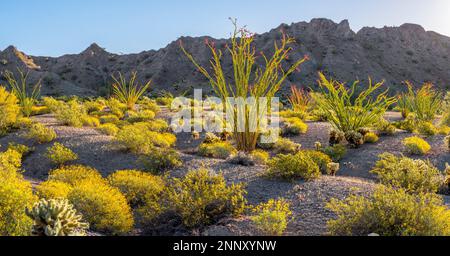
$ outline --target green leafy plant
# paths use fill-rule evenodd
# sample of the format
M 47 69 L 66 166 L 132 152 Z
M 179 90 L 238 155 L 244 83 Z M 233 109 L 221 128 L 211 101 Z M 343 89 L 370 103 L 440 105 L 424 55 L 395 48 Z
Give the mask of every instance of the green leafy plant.
M 23 114 L 24 116 L 28 117 L 31 115 L 33 106 L 38 100 L 40 92 L 41 86 L 41 80 L 38 81 L 32 88 L 31 94 L 28 87 L 27 81 L 29 73 L 25 73 L 18 68 L 18 71 L 20 78 L 18 81 L 15 76 L 12 72 L 8 71 L 4 71 L 4 76 L 8 82 L 9 85 L 13 93 L 17 98 Z
M 265 61 L 264 68 L 255 65 L 256 57 L 256 51 L 253 45 L 255 35 L 250 33 L 244 29 L 239 29 L 234 20 L 235 30 L 231 38 L 231 45 L 227 45 L 226 48 L 231 56 L 233 68 L 234 82 L 228 82 L 224 73 L 221 62 L 223 55 L 222 51 L 216 47 L 213 42 L 206 42 L 213 56 L 211 63 L 213 74 L 199 64 L 180 42 L 180 47 L 188 58 L 206 78 L 210 81 L 212 88 L 218 97 L 220 97 L 225 104 L 224 109 L 229 109 L 236 116 L 240 111 L 238 106 L 231 104 L 226 99 L 230 97 L 247 99 L 250 96 L 255 98 L 256 104 L 247 107 L 243 110 L 244 120 L 238 120 L 244 124 L 245 131 L 239 129 L 237 117 L 232 124 L 230 119 L 227 121 L 231 129 L 239 151 L 244 151 L 249 152 L 255 150 L 257 143 L 257 139 L 260 132 L 257 128 L 255 132 L 251 127 L 251 124 L 258 119 L 256 115 L 252 115 L 252 112 L 259 107 L 259 98 L 265 97 L 270 101 L 275 95 L 289 75 L 296 71 L 299 66 L 307 60 L 307 57 L 295 61 L 285 70 L 282 64 L 285 59 L 287 59 L 292 49 L 289 45 L 294 43 L 294 39 L 282 33 L 281 43 L 276 42 L 272 57 L 268 58 L 264 53 L 260 53 Z
M 440 171 L 428 161 L 419 160 L 415 160 L 405 157 L 397 157 L 389 153 L 380 154 L 380 159 L 376 164 L 374 168 L 371 172 L 377 175 L 382 184 L 405 189 L 406 192 L 415 193 L 425 192 L 426 193 L 436 193 L 443 184 L 444 178 Z
M 277 236 L 282 235 L 287 227 L 289 219 L 292 214 L 290 210 L 290 206 L 289 202 L 284 199 L 280 199 L 276 200 L 272 199 L 267 202 L 268 203 L 263 203 L 257 206 L 252 210 L 253 214 L 251 218 L 254 224 L 261 230 L 267 234 Z
M 126 105 L 129 110 L 134 110 L 136 103 L 144 94 L 150 86 L 151 82 L 152 81 L 148 81 L 144 86 L 139 86 L 136 82 L 137 72 L 132 72 L 129 80 L 127 81 L 125 77 L 119 71 L 118 78 L 112 75 L 114 82 L 112 85 L 114 96 L 121 102 Z
M 368 87 L 357 95 L 357 89 L 358 81 L 354 83 L 348 90 L 343 83 L 333 80 L 329 80 L 321 73 L 319 73 L 319 85 L 322 93 L 321 97 L 314 96 L 319 108 L 327 114 L 327 118 L 336 130 L 346 133 L 350 131 L 358 131 L 358 129 L 375 125 L 384 114 L 389 107 L 396 102 L 396 98 L 387 96 L 387 90 L 379 94 L 374 99 L 374 94 L 383 84 L 383 82 L 373 84 L 370 78 Z
M 448 236 L 450 233 L 450 212 L 444 204 L 439 196 L 432 194 L 409 194 L 404 190 L 381 186 L 377 189 L 373 195 L 368 198 L 361 196 L 351 196 L 344 200 L 332 199 L 327 208 L 334 212 L 337 216 L 337 218 L 328 222 L 328 229 L 332 235 L 343 236 L 365 236 L 374 233 L 384 236 Z
M 47 151 L 46 156 L 55 164 L 59 166 L 63 165 L 68 162 L 74 161 L 78 159 L 78 155 L 75 153 L 70 149 L 59 143 L 55 143 L 52 147 L 48 148 Z
M 67 199 L 42 199 L 30 209 L 26 209 L 26 213 L 34 222 L 32 233 L 35 236 L 84 236 L 89 226 L 89 223 L 82 222 L 82 218 L 68 201 Z

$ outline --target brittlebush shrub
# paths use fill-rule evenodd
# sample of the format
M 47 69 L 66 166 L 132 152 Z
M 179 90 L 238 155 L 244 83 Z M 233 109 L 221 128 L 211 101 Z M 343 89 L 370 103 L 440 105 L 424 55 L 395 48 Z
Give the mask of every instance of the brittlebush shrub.
M 327 204 L 327 208 L 334 212 L 337 216 L 337 218 L 328 222 L 328 227 L 331 234 L 339 236 L 365 236 L 369 234 L 374 233 L 384 236 L 446 236 L 450 235 L 450 212 L 443 203 L 441 198 L 434 194 L 409 194 L 404 190 L 381 186 L 374 193 L 371 197 L 367 198 L 360 196 L 351 196 L 343 201 L 339 200 L 333 199 Z
M 403 140 L 403 145 L 404 145 L 407 152 L 408 153 L 414 155 L 424 155 L 428 153 L 431 149 L 431 146 L 426 141 L 421 138 L 417 137 L 411 137 Z
M 269 235 L 279 236 L 283 234 L 288 225 L 289 219 L 292 214 L 290 210 L 290 206 L 289 202 L 284 199 L 275 200 L 271 198 L 267 203 L 263 203 L 257 206 L 253 210 L 253 215 L 251 219 L 258 229 Z
M 438 133 L 438 129 L 430 122 L 419 122 L 417 125 L 417 132 L 422 135 L 429 136 L 433 136 L 437 134 Z
M 48 180 L 57 181 L 63 182 L 73 186 L 80 182 L 85 181 L 83 180 L 95 181 L 99 183 L 103 182 L 102 176 L 97 170 L 93 168 L 80 165 L 75 165 L 71 166 L 65 166 L 54 170 L 50 172 Z
M 68 195 L 72 188 L 72 186 L 64 182 L 58 181 L 49 180 L 44 182 L 43 182 L 37 186 L 36 187 L 36 194 L 37 194 L 39 198 L 52 199 L 63 198 L 67 198 Z
M 137 154 L 145 154 L 151 151 L 155 146 L 164 148 L 168 148 L 172 146 L 176 143 L 176 138 L 173 134 L 167 133 L 160 133 L 149 130 L 147 125 L 144 123 L 137 123 L 135 124 L 126 126 L 121 129 L 116 136 L 116 141 L 130 151 Z
M 444 178 L 440 171 L 428 161 L 416 160 L 405 157 L 397 157 L 389 153 L 380 155 L 380 159 L 376 164 L 374 168 L 371 172 L 377 175 L 382 184 L 389 185 L 398 188 L 403 188 L 406 192 L 417 193 L 422 192 L 433 193 L 437 192 L 444 182 Z
M 12 94 L 8 92 L 5 88 L 0 86 L 0 135 L 2 135 L 6 133 L 9 129 L 16 121 L 20 113 L 20 108 L 18 104 L 18 99 Z
M 220 217 L 225 215 L 238 216 L 245 210 L 246 201 L 245 196 L 246 192 L 241 184 L 237 184 L 227 185 L 223 175 L 216 175 L 205 169 L 201 169 L 196 171 L 190 171 L 183 179 L 176 178 L 172 179 L 166 192 L 166 196 L 169 203 L 169 208 L 180 214 L 182 217 L 184 225 L 188 227 L 195 227 L 212 224 Z
M 230 143 L 226 142 L 217 142 L 213 143 L 202 143 L 199 147 L 198 153 L 202 156 L 207 157 L 222 159 L 226 159 L 233 155 L 234 155 L 238 152 L 237 151 Z
M 105 115 L 100 117 L 100 119 L 99 119 L 101 124 L 113 124 L 119 122 L 120 118 L 115 115 L 111 114 L 107 115 Z
M 269 153 L 263 150 L 261 150 L 257 149 L 250 153 L 250 155 L 255 163 L 255 164 L 260 165 L 264 165 L 268 162 L 270 157 Z
M 305 150 L 300 153 L 304 154 L 313 160 L 318 166 L 321 172 L 325 174 L 326 172 L 327 174 L 328 164 L 332 163 L 332 159 L 326 154 L 318 151 L 312 150 Z
M 296 117 L 291 117 L 293 118 L 286 118 L 285 120 L 285 124 L 282 131 L 284 135 L 294 135 L 304 134 L 308 131 L 308 127 L 301 119 Z
M 45 126 L 45 125 L 39 123 L 36 123 L 32 124 L 28 131 L 26 135 L 26 137 L 30 139 L 34 139 L 36 141 L 41 144 L 44 143 L 48 143 L 54 140 L 57 136 L 55 131 L 51 128 Z
M 77 211 L 81 213 L 94 230 L 111 234 L 116 235 L 124 234 L 128 232 L 133 228 L 134 222 L 130 206 L 129 206 L 125 197 L 120 191 L 119 189 L 112 187 L 105 182 L 99 182 L 95 180 L 85 180 L 76 184 L 70 192 L 68 196 L 69 201 L 73 204 Z
M 68 162 L 74 161 L 78 159 L 78 155 L 75 153 L 70 149 L 59 143 L 55 143 L 53 146 L 47 149 L 46 157 L 51 160 L 51 162 L 59 166 L 64 164 Z
M 182 164 L 179 153 L 175 150 L 171 149 L 157 148 L 153 148 L 149 153 L 139 156 L 139 160 L 144 166 L 146 171 L 154 174 L 158 174 L 165 171 L 170 170 L 177 167 L 180 167 Z
M 372 132 L 370 132 L 364 135 L 364 142 L 367 143 L 375 143 L 379 141 L 379 139 L 378 135 Z
M 337 162 L 341 160 L 346 154 L 347 153 L 347 149 L 344 145 L 340 144 L 336 144 L 336 145 L 326 147 L 322 149 L 323 152 L 329 156 L 330 156 L 333 161 Z
M 30 234 L 33 222 L 25 215 L 25 209 L 32 206 L 37 199 L 33 194 L 30 182 L 26 181 L 19 172 L 19 168 L 21 164 L 20 160 L 21 156 L 17 151 L 12 150 L 8 150 L 5 152 L 0 154 L 0 236 L 25 236 Z
M 75 100 L 72 100 L 67 103 L 61 104 L 55 112 L 55 116 L 59 122 L 60 121 L 63 125 L 65 125 L 73 127 L 82 127 L 83 125 L 83 119 L 87 114 L 85 109 L 82 104 Z
M 115 125 L 111 123 L 106 123 L 108 124 L 103 124 L 98 127 L 97 129 L 102 133 L 106 135 L 112 136 L 116 136 L 119 130 L 119 128 Z
M 267 171 L 267 176 L 273 178 L 279 178 L 285 180 L 291 181 L 297 179 L 302 179 L 307 181 L 319 178 L 321 176 L 321 172 L 319 167 L 317 163 L 306 154 L 302 152 L 300 152 L 294 155 L 290 154 L 286 155 L 282 154 L 278 155 L 269 161 L 269 168 Z
M 273 151 L 278 154 L 294 154 L 300 150 L 301 146 L 301 145 L 294 142 L 289 139 L 285 138 L 279 138 L 274 144 L 272 147 Z
M 165 182 L 163 178 L 146 173 L 134 170 L 124 170 L 122 171 L 118 171 L 112 174 L 107 178 L 111 186 L 118 188 L 125 196 L 128 202 L 132 206 L 139 206 L 143 204 L 149 198 L 153 198 L 158 199 L 165 187 Z

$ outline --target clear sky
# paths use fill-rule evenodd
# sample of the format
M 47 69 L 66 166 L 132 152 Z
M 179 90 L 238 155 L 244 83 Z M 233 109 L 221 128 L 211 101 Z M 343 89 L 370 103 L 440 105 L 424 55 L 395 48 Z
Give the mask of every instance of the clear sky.
M 0 7 L 2 14 L 0 24 L 0 50 L 14 44 L 21 50 L 31 55 L 58 56 L 68 53 L 79 53 L 94 42 L 111 52 L 120 53 L 134 53 L 151 49 L 159 49 L 181 36 L 195 36 L 208 35 L 221 38 L 228 36 L 232 26 L 227 17 L 236 17 L 240 25 L 247 25 L 250 30 L 258 33 L 265 32 L 283 23 L 289 24 L 293 22 L 308 21 L 312 18 L 324 17 L 339 22 L 344 19 L 348 19 L 353 30 L 357 31 L 364 26 L 396 26 L 406 23 L 417 23 L 431 30 L 450 36 L 450 0 L 282 0 L 126 0 L 0 0 Z

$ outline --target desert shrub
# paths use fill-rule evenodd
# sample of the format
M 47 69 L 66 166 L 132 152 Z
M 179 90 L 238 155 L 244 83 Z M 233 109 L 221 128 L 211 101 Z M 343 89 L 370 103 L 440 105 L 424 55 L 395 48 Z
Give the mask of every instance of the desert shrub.
M 446 236 L 450 234 L 450 212 L 439 197 L 433 194 L 409 194 L 404 190 L 380 186 L 371 197 L 367 198 L 360 196 L 352 196 L 342 201 L 334 199 L 326 206 L 337 215 L 337 218 L 328 222 L 328 227 L 331 234 L 341 236 L 365 236 L 369 234 L 374 233 L 384 236 Z
M 118 133 L 116 136 L 116 141 L 130 151 L 137 154 L 145 154 L 149 152 L 155 146 L 159 147 L 168 148 L 175 144 L 176 138 L 173 134 L 167 133 L 160 133 L 151 131 L 145 123 L 136 123 L 136 124 L 124 126 Z
M 43 182 L 36 186 L 36 193 L 39 198 L 51 199 L 62 198 L 67 198 L 68 195 L 72 188 L 72 186 L 67 183 L 61 181 L 49 180 L 44 182 Z
M 90 101 L 85 101 L 83 104 L 85 109 L 87 113 L 100 112 L 105 108 L 104 102 L 102 102 L 98 100 L 88 100 Z
M 43 97 L 42 100 L 43 104 L 53 113 L 57 113 L 56 112 L 62 105 L 64 105 L 64 102 L 60 101 L 57 100 L 52 97 Z
M 301 147 L 301 145 L 294 142 L 286 138 L 279 138 L 275 143 L 272 148 L 275 153 L 280 154 L 293 154 L 299 151 Z
M 304 134 L 307 132 L 308 128 L 307 124 L 304 123 L 301 119 L 297 118 L 293 117 L 295 118 L 289 118 L 285 119 L 285 125 L 283 126 L 282 133 L 285 135 L 295 135 Z
M 178 167 L 182 166 L 182 162 L 180 159 L 179 153 L 175 150 L 171 149 L 157 148 L 153 148 L 147 153 L 139 157 L 139 161 L 144 165 L 146 171 L 156 174 Z
M 32 106 L 31 109 L 31 113 L 30 115 L 32 116 L 48 114 L 51 112 L 49 108 L 46 106 Z
M 300 152 L 294 155 L 292 154 L 287 155 L 281 154 L 273 158 L 269 162 L 269 168 L 267 171 L 267 176 L 273 178 L 280 178 L 286 180 L 293 180 L 297 179 L 312 180 L 320 177 L 321 173 L 318 165 L 307 154 Z
M 236 154 L 238 152 L 237 151 L 230 143 L 226 142 L 217 142 L 213 143 L 203 143 L 199 146 L 199 150 L 198 151 L 199 155 L 206 157 L 209 157 L 221 159 L 226 159 L 231 156 Z
M 106 101 L 106 104 L 108 108 L 110 113 L 118 117 L 119 119 L 124 117 L 125 113 L 126 110 L 127 112 L 127 106 L 118 100 L 114 98 L 111 98 Z
M 73 186 L 85 180 L 94 181 L 101 183 L 103 179 L 99 172 L 93 168 L 88 167 L 80 165 L 75 165 L 71 166 L 66 166 L 53 170 L 49 174 L 48 180 L 54 181 L 58 181 L 66 183 Z
M 84 105 L 80 104 L 77 100 L 71 100 L 65 104 L 61 104 L 55 112 L 55 116 L 59 122 L 60 121 L 63 125 L 65 125 L 73 127 L 82 127 L 83 125 L 82 117 L 87 116 L 86 111 L 83 106 Z
M 408 101 L 407 107 L 409 111 L 414 113 L 418 121 L 432 122 L 439 111 L 440 111 L 443 104 L 443 95 L 439 92 L 433 89 L 433 85 L 430 83 L 425 83 L 418 91 L 414 91 L 412 83 L 407 82 L 408 88 L 408 92 L 400 96 Z
M 390 185 L 397 188 L 403 188 L 407 192 L 417 193 L 421 192 L 430 193 L 436 193 L 444 181 L 440 171 L 428 161 L 419 160 L 415 160 L 405 157 L 397 157 L 389 153 L 384 154 L 380 155 L 380 159 L 376 164 L 374 168 L 371 172 L 377 175 L 383 185 Z
M 438 130 L 438 134 L 446 136 L 446 135 L 450 135 L 450 127 L 448 126 L 444 126 L 446 125 L 439 127 Z
M 141 108 L 145 110 L 150 110 L 156 114 L 160 112 L 161 110 L 161 109 L 158 105 L 156 101 L 144 96 L 140 102 L 139 103 Z
M 289 219 L 292 214 L 290 210 L 290 203 L 284 199 L 280 199 L 276 200 L 272 199 L 267 202 L 268 203 L 263 203 L 257 206 L 252 210 L 253 214 L 254 215 L 250 218 L 257 227 L 264 232 L 269 235 L 277 236 L 282 235 L 286 228 L 289 221 Z
M 36 198 L 33 194 L 31 184 L 23 178 L 19 171 L 21 163 L 20 159 L 21 155 L 17 151 L 11 150 L 7 150 L 6 152 L 0 153 L 0 232 L 0 236 L 22 236 L 29 235 L 31 230 L 32 222 L 25 214 L 25 209 L 33 204 L 36 200 Z
M 34 222 L 32 230 L 32 235 L 37 236 L 84 236 L 89 227 L 89 223 L 82 222 L 82 218 L 68 201 L 67 199 L 43 199 L 33 205 L 32 209 L 27 209 L 26 213 Z
M 87 115 L 84 115 L 80 117 L 82 125 L 86 127 L 96 127 L 100 126 L 100 122 L 98 118 L 96 117 L 91 116 Z
M 437 128 L 432 124 L 434 123 L 428 122 L 418 122 L 417 125 L 417 132 L 422 135 L 429 136 L 433 136 L 437 134 L 438 132 Z
M 326 174 L 333 176 L 335 176 L 339 170 L 340 168 L 340 164 L 338 163 L 331 162 L 327 164 Z
M 161 177 L 138 171 L 134 170 L 124 170 L 122 171 L 118 171 L 112 174 L 107 178 L 111 186 L 118 188 L 122 192 L 126 198 L 129 204 L 134 207 L 142 205 L 149 198 L 158 198 L 164 189 L 165 187 L 165 181 Z
M 52 147 L 48 148 L 46 153 L 46 157 L 51 160 L 51 162 L 59 166 L 64 164 L 68 162 L 74 161 L 78 159 L 78 155 L 75 153 L 70 149 L 59 143 L 55 143 Z
M 411 133 L 416 132 L 417 128 L 417 120 L 415 114 L 410 113 L 404 120 L 395 123 L 393 124 L 397 127 L 396 128 L 407 131 Z
M 374 97 L 373 96 L 383 84 L 383 82 L 373 85 L 369 78 L 369 86 L 357 95 L 356 93 L 358 82 L 354 83 L 349 90 L 344 84 L 333 80 L 328 80 L 321 72 L 319 85 L 323 96 L 314 98 L 317 104 L 318 108 L 327 113 L 328 120 L 332 124 L 334 128 L 345 133 L 352 131 L 358 131 L 359 128 L 370 127 L 376 124 L 390 106 L 396 102 L 395 98 L 387 96 L 387 90 Z
M 332 159 L 326 154 L 318 151 L 312 150 L 302 150 L 301 153 L 312 159 L 318 166 L 322 173 L 327 173 L 328 165 L 330 163 L 332 163 Z
M 356 131 L 348 131 L 345 133 L 345 137 L 347 141 L 350 145 L 351 146 L 356 148 L 364 144 L 364 136 L 360 133 Z
M 31 153 L 34 149 L 29 147 L 25 145 L 15 143 L 11 142 L 8 144 L 8 148 L 9 150 L 13 150 L 19 153 L 20 153 L 21 156 L 24 157 Z
M 129 117 L 125 120 L 131 123 L 144 122 L 149 121 L 154 119 L 156 115 L 153 111 L 149 110 L 143 110 L 129 116 Z
M 446 109 L 446 113 L 445 111 L 442 118 L 440 121 L 441 125 L 450 126 L 450 105 L 447 110 Z
M 279 116 L 285 118 L 298 118 L 302 120 L 305 120 L 307 116 L 307 113 L 303 112 L 297 112 L 293 110 L 284 110 L 279 112 Z
M 140 85 L 136 83 L 137 72 L 132 72 L 129 80 L 127 81 L 125 77 L 119 72 L 119 76 L 117 79 L 113 74 L 112 77 L 114 81 L 112 86 L 114 97 L 122 103 L 126 105 L 129 110 L 134 110 L 135 106 L 137 102 L 144 94 L 150 86 L 151 82 L 152 81 L 148 81 L 145 85 Z
M 32 125 L 34 123 L 30 118 L 26 117 L 18 117 L 16 121 L 12 126 L 12 128 L 17 129 L 29 129 Z
M 245 209 L 246 201 L 245 197 L 246 192 L 241 184 L 237 184 L 227 185 L 223 176 L 213 174 L 209 171 L 201 168 L 200 170 L 188 172 L 184 178 L 176 178 L 172 179 L 166 192 L 166 196 L 169 203 L 169 208 L 175 211 L 181 215 L 185 226 L 190 227 L 194 227 L 211 224 L 217 220 L 217 218 L 226 215 L 239 216 Z
M 27 80 L 28 78 L 29 72 L 25 73 L 18 68 L 18 71 L 20 79 L 16 79 L 15 75 L 9 71 L 4 71 L 4 75 L 10 87 L 12 92 L 18 99 L 22 114 L 28 118 L 32 112 L 32 108 L 37 101 L 40 93 L 41 85 L 41 79 L 32 87 L 32 91 L 29 93 Z
M 99 182 L 95 180 L 87 180 L 85 179 L 75 185 L 68 195 L 69 200 L 74 206 L 84 217 L 84 219 L 90 223 L 93 229 L 97 231 L 110 233 L 114 235 L 119 235 L 129 232 L 133 228 L 134 222 L 130 207 L 127 202 L 125 196 L 121 193 L 119 189 L 112 187 L 104 182 Z
M 209 144 L 218 143 L 222 142 L 221 138 L 214 134 L 215 133 L 208 132 L 205 134 L 205 138 L 203 142 L 204 143 Z
M 36 140 L 39 143 L 48 143 L 56 139 L 56 132 L 51 128 L 39 123 L 36 123 L 32 124 L 28 131 L 26 135 L 27 138 Z
M 210 63 L 215 74 L 211 74 L 196 61 L 193 56 L 186 51 L 182 44 L 180 44 L 183 51 L 188 58 L 209 81 L 215 93 L 225 102 L 231 96 L 235 99 L 253 97 L 257 103 L 262 98 L 267 98 L 269 102 L 280 89 L 286 79 L 302 64 L 307 61 L 306 57 L 292 62 L 287 65 L 281 65 L 292 50 L 289 45 L 294 43 L 294 39 L 283 34 L 281 38 L 281 43 L 276 44 L 272 57 L 263 56 L 265 60 L 265 65 L 259 66 L 255 66 L 256 51 L 253 46 L 255 36 L 244 29 L 238 29 L 235 22 L 235 31 L 232 35 L 231 40 L 231 45 L 227 47 L 232 58 L 232 65 L 235 71 L 234 83 L 227 83 L 226 77 L 222 68 L 221 59 L 223 55 L 220 49 L 216 48 L 212 43 L 208 41 L 207 45 L 211 51 L 213 59 Z M 256 131 L 252 131 L 252 123 L 257 123 L 257 115 L 252 115 L 252 107 L 254 111 L 258 103 L 245 110 L 241 122 L 245 131 L 240 131 L 238 122 L 234 122 L 229 124 L 232 128 L 234 140 L 236 141 L 238 151 L 249 152 L 253 151 L 256 147 L 261 127 L 257 127 Z M 239 106 L 232 104 L 228 104 L 227 108 L 237 114 Z
M 370 132 L 364 135 L 364 142 L 367 143 L 375 143 L 379 141 L 379 139 L 378 135 L 372 132 Z
M 268 161 L 270 157 L 269 153 L 263 150 L 261 150 L 257 149 L 250 153 L 250 155 L 253 159 L 254 162 L 258 165 L 263 165 L 267 164 Z
M 169 126 L 165 120 L 161 119 L 154 119 L 156 120 L 149 121 L 145 123 L 148 129 L 152 131 L 159 132 L 164 132 L 168 131 L 169 127 Z
M 105 124 L 112 123 L 112 124 L 117 123 L 120 119 L 116 115 L 110 114 L 109 115 L 105 115 L 100 117 L 99 119 L 101 124 Z
M 407 152 L 408 153 L 414 155 L 424 155 L 428 153 L 431 149 L 431 147 L 426 141 L 421 138 L 417 137 L 410 137 L 403 140 L 403 145 L 404 145 Z
M 9 131 L 10 126 L 14 124 L 16 121 L 20 112 L 20 106 L 19 108 L 17 97 L 12 94 L 8 92 L 7 92 L 5 88 L 0 86 L 0 135 L 2 135 Z
M 115 125 L 111 123 L 107 123 L 99 126 L 98 129 L 101 133 L 111 136 L 116 136 L 119 131 L 119 128 Z
M 380 118 L 379 120 L 374 126 L 377 130 L 378 134 L 383 135 L 394 135 L 397 129 L 397 127 L 385 119 L 384 118 Z M 398 128 L 402 129 L 399 127 L 398 127 Z

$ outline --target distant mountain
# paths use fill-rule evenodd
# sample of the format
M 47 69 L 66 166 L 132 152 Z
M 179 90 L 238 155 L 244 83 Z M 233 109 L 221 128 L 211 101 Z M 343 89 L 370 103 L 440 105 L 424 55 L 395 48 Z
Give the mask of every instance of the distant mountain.
M 366 80 L 370 75 L 375 81 L 384 80 L 393 91 L 401 90 L 403 81 L 408 80 L 418 85 L 425 81 L 433 82 L 439 89 L 448 90 L 450 85 L 450 38 L 431 31 L 426 31 L 419 25 L 407 24 L 397 27 L 372 28 L 366 27 L 356 33 L 351 30 L 348 21 L 344 20 L 338 24 L 328 19 L 314 19 L 309 22 L 301 22 L 288 25 L 284 24 L 266 33 L 256 36 L 255 43 L 257 48 L 270 54 L 273 48 L 273 41 L 281 38 L 280 29 L 296 39 L 290 61 L 309 55 L 311 60 L 301 67 L 301 72 L 291 75 L 287 84 L 295 84 L 299 86 L 316 87 L 317 71 L 323 71 L 341 81 Z M 74 95 L 87 96 L 105 93 L 111 81 L 110 75 L 114 72 L 119 71 L 126 73 L 136 70 L 141 81 L 152 79 L 152 91 L 164 90 L 179 94 L 197 87 L 210 91 L 208 83 L 183 54 L 176 40 L 163 49 L 146 51 L 136 54 L 119 55 L 107 52 L 95 43 L 79 54 L 64 55 L 58 58 L 29 56 L 12 46 L 0 52 L 0 71 L 9 70 L 15 71 L 17 67 L 30 70 L 30 80 L 43 79 L 43 88 L 42 93 L 46 95 Z M 183 44 L 202 64 L 209 67 L 210 53 L 204 43 L 205 39 L 215 41 L 217 47 L 224 47 L 228 40 L 205 37 L 182 37 Z M 230 57 L 225 56 L 223 61 L 225 70 L 230 78 L 232 77 Z

